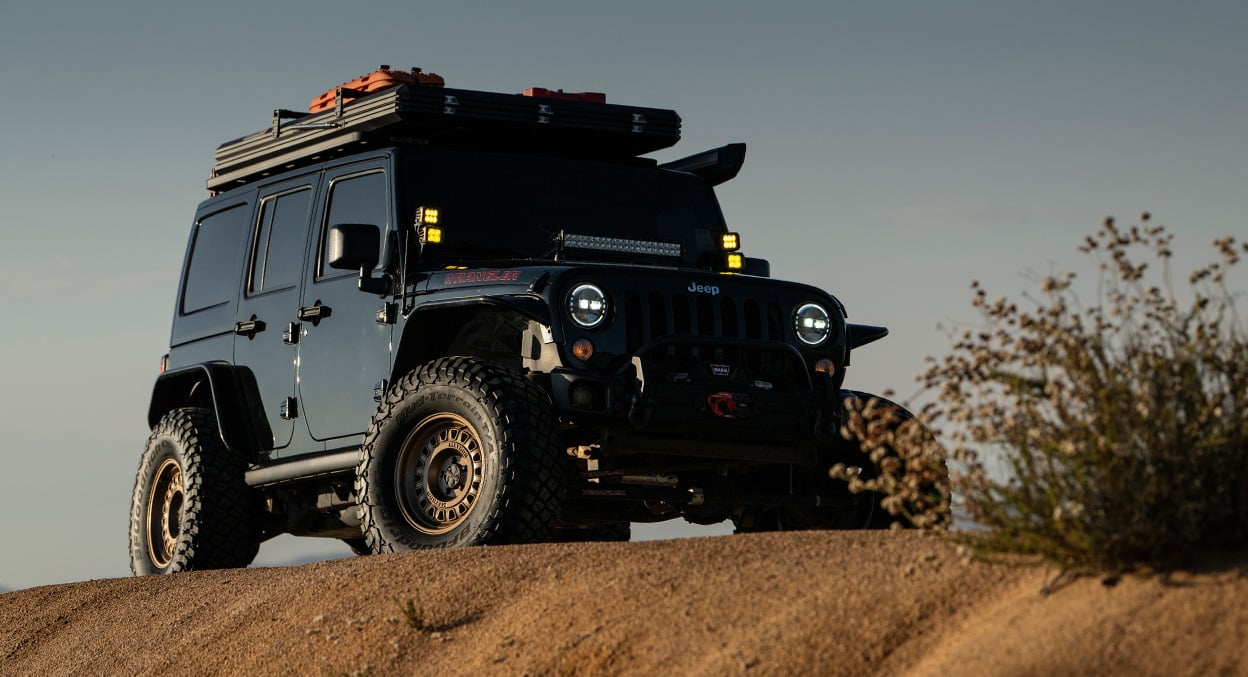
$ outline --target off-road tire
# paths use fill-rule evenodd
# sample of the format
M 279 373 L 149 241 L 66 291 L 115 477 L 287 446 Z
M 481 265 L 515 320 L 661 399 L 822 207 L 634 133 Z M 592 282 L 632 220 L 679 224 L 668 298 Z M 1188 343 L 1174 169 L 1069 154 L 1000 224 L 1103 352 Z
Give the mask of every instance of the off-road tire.
M 861 467 L 865 477 L 873 476 L 876 470 L 855 440 L 844 440 L 841 445 L 822 448 L 819 453 L 820 462 L 814 470 L 817 495 L 836 502 L 836 507 L 810 507 L 775 509 L 756 509 L 741 511 L 732 516 L 736 533 L 805 530 L 875 530 L 891 528 L 895 522 L 904 529 L 915 526 L 904 516 L 891 514 L 880 504 L 886 495 L 876 492 L 850 493 L 844 481 L 832 479 L 825 474 L 834 463 L 840 462 Z M 854 391 L 852 395 L 864 401 L 875 400 L 896 411 L 895 425 L 899 426 L 914 416 L 904 408 L 880 396 Z M 937 527 L 948 525 L 951 520 L 949 510 L 949 496 L 945 494 Z M 941 491 L 937 486 L 926 488 L 933 493 Z M 947 469 L 942 465 L 941 469 L 947 474 Z
M 557 529 L 553 540 L 557 542 L 627 542 L 631 540 L 631 522 L 596 522 L 573 526 L 562 526 Z
M 130 543 L 131 569 L 135 576 L 209 569 L 245 567 L 254 559 L 259 549 L 261 512 L 258 495 L 243 482 L 247 463 L 229 451 L 222 442 L 213 412 L 202 408 L 184 408 L 171 411 L 160 420 L 151 433 L 137 471 L 130 518 Z
M 886 496 L 878 493 L 868 492 L 861 495 L 870 497 L 873 502 L 873 509 L 866 528 L 873 529 L 886 529 L 896 523 L 903 528 L 912 528 L 914 525 L 902 515 L 892 515 L 878 503 Z M 944 487 L 933 485 L 923 486 L 924 493 L 940 494 L 937 515 L 938 519 L 934 527 L 939 528 L 947 528 L 951 523 L 950 497 L 947 490 L 948 480 L 948 471 L 943 458 L 940 465 Z M 883 397 L 865 392 L 851 391 L 854 397 L 868 402 L 874 400 L 893 410 L 898 415 L 893 425 L 898 426 L 914 418 L 913 414 L 900 405 Z M 869 459 L 860 454 L 859 460 L 865 476 L 873 476 L 876 471 Z M 936 442 L 931 432 L 924 428 L 924 433 L 930 444 Z M 857 444 L 854 440 L 846 440 L 856 450 Z M 907 511 L 916 512 L 916 507 L 907 505 Z
M 888 529 L 896 523 L 900 528 L 911 528 L 915 526 L 903 515 L 893 515 L 880 504 L 887 495 L 877 492 L 863 492 L 851 501 L 855 507 L 846 510 L 818 508 L 787 510 L 779 516 L 781 521 L 796 525 L 809 525 L 802 528 L 823 529 Z M 843 446 L 824 450 L 821 455 L 820 473 L 825 472 L 834 462 L 845 462 L 862 468 L 864 479 L 875 476 L 876 469 L 856 440 L 844 440 Z M 854 397 L 865 402 L 875 401 L 884 407 L 892 409 L 896 416 L 893 425 L 897 428 L 914 416 L 900 405 L 880 396 L 864 392 L 850 391 Z M 945 493 L 940 511 L 941 519 L 936 526 L 947 526 L 949 519 L 949 496 Z M 845 484 L 839 480 L 833 480 L 835 492 L 843 499 L 847 496 Z M 924 487 L 929 492 L 941 492 L 940 487 Z M 945 475 L 947 485 L 947 469 L 942 462 L 941 469 Z M 932 433 L 924 431 L 929 438 Z
M 734 534 L 769 532 L 782 530 L 777 518 L 777 509 L 752 508 L 735 512 L 731 518 L 734 528 Z
M 756 508 L 732 515 L 735 534 L 784 531 L 827 530 L 854 530 L 887 529 L 895 519 L 878 502 L 884 497 L 871 491 L 851 496 L 846 491 L 847 499 L 839 502 L 837 507 Z M 820 495 L 827 497 L 826 490 Z
M 475 545 L 550 541 L 559 517 L 563 490 L 564 453 L 554 412 L 547 394 L 509 367 L 470 358 L 442 358 L 423 365 L 394 384 L 386 394 L 365 435 L 356 482 L 362 532 L 372 553 Z

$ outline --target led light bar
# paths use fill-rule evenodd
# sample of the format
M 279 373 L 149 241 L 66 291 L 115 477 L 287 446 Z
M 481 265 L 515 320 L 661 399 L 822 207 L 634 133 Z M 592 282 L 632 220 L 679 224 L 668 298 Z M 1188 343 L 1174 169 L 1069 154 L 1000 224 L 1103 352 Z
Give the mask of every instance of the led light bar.
M 632 254 L 637 254 L 677 258 L 682 255 L 682 245 L 677 243 L 637 240 L 587 235 L 569 234 L 564 233 L 562 240 L 563 248 L 603 251 Z

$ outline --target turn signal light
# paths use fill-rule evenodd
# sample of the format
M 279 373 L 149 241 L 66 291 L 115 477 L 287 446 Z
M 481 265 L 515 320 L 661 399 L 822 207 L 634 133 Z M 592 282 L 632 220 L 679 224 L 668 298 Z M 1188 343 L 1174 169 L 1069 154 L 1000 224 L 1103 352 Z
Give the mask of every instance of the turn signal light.
M 595 352 L 595 348 L 591 340 L 584 338 L 576 340 L 573 344 L 572 349 L 573 356 L 582 361 L 587 361 L 592 358 Z

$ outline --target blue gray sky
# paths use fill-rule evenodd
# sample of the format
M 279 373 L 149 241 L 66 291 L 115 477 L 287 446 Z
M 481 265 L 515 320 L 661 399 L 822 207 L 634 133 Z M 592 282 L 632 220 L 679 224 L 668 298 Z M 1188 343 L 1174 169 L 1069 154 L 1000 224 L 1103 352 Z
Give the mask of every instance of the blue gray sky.
M 0 585 L 11 588 L 128 575 L 126 531 L 133 476 L 145 438 L 147 398 L 168 338 L 175 286 L 190 221 L 218 143 L 265 127 L 275 107 L 300 108 L 317 93 L 385 64 L 437 71 L 454 87 L 518 92 L 530 86 L 606 92 L 611 102 L 674 108 L 684 117 L 684 140 L 656 156 L 663 161 L 738 140 L 750 144 L 745 170 L 719 193 L 730 224 L 743 233 L 746 253 L 771 259 L 775 276 L 814 283 L 841 297 L 854 321 L 888 325 L 893 335 L 856 355 L 848 382 L 857 389 L 911 392 L 925 356 L 946 352 L 949 327 L 975 324 L 967 286 L 977 278 L 992 292 L 1018 294 L 1029 270 L 1092 270 L 1074 248 L 1108 213 L 1126 219 L 1148 209 L 1177 235 L 1180 267 L 1205 257 L 1206 245 L 1219 234 L 1248 236 L 1247 135 L 1248 6 L 1240 2 L 1058 1 L 840 2 L 410 2 L 71 2 L 15 0 L 0 10 L 0 205 L 4 242 L 0 252 L 0 512 Z M 285 538 L 263 546 L 261 564 L 347 552 L 336 543 Z M 686 526 L 644 530 L 645 537 L 718 533 Z

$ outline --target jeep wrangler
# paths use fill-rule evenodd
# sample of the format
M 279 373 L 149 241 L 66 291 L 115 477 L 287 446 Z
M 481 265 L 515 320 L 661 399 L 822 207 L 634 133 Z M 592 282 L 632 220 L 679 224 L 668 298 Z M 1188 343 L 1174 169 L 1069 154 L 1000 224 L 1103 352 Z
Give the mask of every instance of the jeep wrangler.
M 533 89 L 518 95 L 447 88 L 436 74 L 384 68 L 314 98 L 309 112 L 278 109 L 266 130 L 221 145 L 189 235 L 168 346 L 147 412 L 152 431 L 138 469 L 131 510 L 130 553 L 135 575 L 248 565 L 264 540 L 283 533 L 341 539 L 359 554 L 439 547 L 566 540 L 628 540 L 630 523 L 681 518 L 700 525 L 732 520 L 739 531 L 888 526 L 879 495 L 851 493 L 827 472 L 837 462 L 869 466 L 857 444 L 839 435 L 846 399 L 871 397 L 841 388 L 853 350 L 887 335 L 883 327 L 847 323 L 842 302 L 813 286 L 770 279 L 768 262 L 743 256 L 741 236 L 727 229 L 713 190 L 741 169 L 746 147 L 738 143 L 663 164 L 642 156 L 677 142 L 681 123 L 675 111 L 608 104 L 602 94 Z

